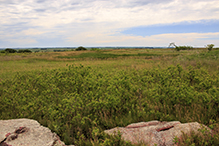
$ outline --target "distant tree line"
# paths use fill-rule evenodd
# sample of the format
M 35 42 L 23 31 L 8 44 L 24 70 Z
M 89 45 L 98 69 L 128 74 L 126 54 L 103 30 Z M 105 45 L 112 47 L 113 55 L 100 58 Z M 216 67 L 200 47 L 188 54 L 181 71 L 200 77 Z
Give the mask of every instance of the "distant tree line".
M 52 50 L 55 52 L 62 52 L 67 51 L 69 50 Z
M 191 46 L 177 46 L 174 48 L 178 51 L 183 50 L 191 50 L 195 49 Z
M 32 53 L 32 51 L 28 49 L 23 49 L 25 50 L 18 50 L 17 53 Z
M 0 53 L 32 53 L 32 51 L 28 49 L 19 49 L 18 51 L 15 49 L 7 48 L 4 50 L 0 51 Z
M 185 50 L 191 50 L 195 49 L 191 46 L 178 46 L 173 42 L 169 44 L 169 47 L 174 46 L 176 51 Z M 214 45 L 215 44 L 208 44 L 206 47 L 207 50 L 210 51 L 213 49 Z

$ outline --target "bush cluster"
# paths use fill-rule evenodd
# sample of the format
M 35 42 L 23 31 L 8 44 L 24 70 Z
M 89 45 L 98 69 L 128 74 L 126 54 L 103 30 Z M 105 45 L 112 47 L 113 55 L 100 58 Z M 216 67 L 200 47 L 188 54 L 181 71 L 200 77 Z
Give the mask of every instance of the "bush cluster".
M 191 67 L 184 69 L 179 65 L 170 67 L 163 69 L 155 68 L 150 70 L 146 69 L 137 70 L 133 69 L 127 70 L 115 70 L 109 71 L 88 67 L 72 65 L 65 69 L 61 69 L 42 71 L 37 71 L 25 74 L 18 74 L 10 80 L 5 80 L 0 83 L 0 119 L 25 118 L 29 118 L 37 120 L 57 133 L 66 144 L 87 145 L 113 145 L 113 143 L 118 143 L 118 145 L 131 145 L 122 141 L 120 137 L 109 137 L 103 133 L 103 130 L 113 128 L 119 126 L 125 126 L 131 123 L 154 120 L 167 121 L 175 120 L 185 122 L 197 121 L 203 124 L 209 124 L 209 119 L 218 122 L 219 104 L 219 75 L 210 75 L 205 69 Z
M 32 53 L 32 51 L 28 49 L 19 49 L 18 51 L 15 49 L 7 48 L 4 50 L 0 51 L 0 53 Z
M 22 49 L 20 49 L 16 52 L 19 53 L 32 53 L 32 51 L 28 49 L 23 49 L 25 50 Z
M 206 48 L 209 50 L 207 51 L 211 51 L 213 49 L 214 45 L 215 44 L 208 44 Z
M 80 51 L 87 50 L 85 47 L 81 46 L 75 49 L 76 51 Z
M 5 52 L 10 53 L 14 53 L 18 52 L 14 49 L 7 48 L 6 47 Z
M 195 49 L 191 46 L 175 46 L 175 50 L 179 51 L 182 50 L 191 50 Z

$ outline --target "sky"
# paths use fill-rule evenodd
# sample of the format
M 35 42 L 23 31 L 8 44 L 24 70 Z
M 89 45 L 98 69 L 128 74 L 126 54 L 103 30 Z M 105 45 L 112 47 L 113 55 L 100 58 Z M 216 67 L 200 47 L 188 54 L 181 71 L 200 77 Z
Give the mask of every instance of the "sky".
M 17 47 L 72 47 L 85 46 L 83 47 L 108 46 L 115 47 L 122 46 L 127 47 L 132 46 L 145 47 L 143 46 L 158 47 L 167 47 L 172 41 L 177 45 L 183 45 L 197 47 L 204 47 L 208 44 L 214 44 L 216 47 L 219 46 L 219 0 L 0 0 L 0 48 Z

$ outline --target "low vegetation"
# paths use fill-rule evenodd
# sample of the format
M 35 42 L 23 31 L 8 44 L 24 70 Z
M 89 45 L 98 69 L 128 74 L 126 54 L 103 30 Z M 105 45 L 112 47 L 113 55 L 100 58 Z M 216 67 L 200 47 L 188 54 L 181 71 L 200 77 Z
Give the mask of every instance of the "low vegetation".
M 100 51 L 102 49 L 96 48 L 92 48 L 89 50 L 94 51 Z
M 183 50 L 191 50 L 195 49 L 191 46 L 177 46 L 174 48 L 178 51 Z
M 78 54 L 80 55 L 66 56 L 57 56 L 60 58 L 68 58 L 68 59 L 72 58 L 76 58 L 80 59 L 78 58 L 85 59 L 83 58 L 98 59 L 102 59 L 100 60 L 105 59 L 115 58 L 122 57 L 128 57 L 133 56 L 131 57 L 140 56 L 150 57 L 155 56 L 161 56 L 161 54 L 152 54 L 146 53 L 130 54 L 112 54 L 108 53 L 96 52 L 85 52 L 87 53 Z
M 0 53 L 32 53 L 32 51 L 28 49 L 20 49 L 16 50 L 16 49 L 7 48 L 4 50 L 0 51 Z
M 28 49 L 20 49 L 16 52 L 19 53 L 31 53 L 33 52 Z
M 125 126 L 131 123 L 154 120 L 167 121 L 193 122 L 193 120 L 206 125 L 214 130 L 214 136 L 206 135 L 200 143 L 200 137 L 194 136 L 188 140 L 187 136 L 181 143 L 195 144 L 205 145 L 218 144 L 219 104 L 219 68 L 218 63 L 219 59 L 219 50 L 213 50 L 209 52 L 205 50 L 197 50 L 178 52 L 171 49 L 160 50 L 136 49 L 134 50 L 117 50 L 79 51 L 27 54 L 27 56 L 19 59 L 16 55 L 0 56 L 2 62 L 1 67 L 5 67 L 5 63 L 12 64 L 19 61 L 33 66 L 37 64 L 55 63 L 53 67 L 47 65 L 45 69 L 29 69 L 16 72 L 10 71 L 11 75 L 6 78 L 1 78 L 0 87 L 0 119 L 27 118 L 31 118 L 37 120 L 42 124 L 48 127 L 53 131 L 57 133 L 66 144 L 85 145 L 102 145 L 106 146 L 117 145 L 132 145 L 121 140 L 121 135 L 115 136 L 109 136 L 103 133 L 104 130 L 119 126 Z

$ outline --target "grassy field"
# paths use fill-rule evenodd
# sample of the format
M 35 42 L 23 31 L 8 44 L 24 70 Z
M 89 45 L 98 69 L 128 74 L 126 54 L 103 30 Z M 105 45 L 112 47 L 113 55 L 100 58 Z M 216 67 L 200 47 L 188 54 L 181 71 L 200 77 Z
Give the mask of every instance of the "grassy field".
M 182 64 L 186 66 L 191 63 L 194 65 L 198 62 L 202 61 L 203 64 L 207 64 L 204 66 L 208 67 L 208 64 L 211 60 L 202 57 L 201 61 L 197 55 L 201 52 L 207 53 L 207 51 L 200 50 L 198 51 L 185 51 L 177 52 L 170 49 L 126 49 L 121 49 L 117 50 L 113 50 L 91 51 L 79 51 L 57 52 L 42 52 L 29 54 L 15 53 L 10 54 L 0 53 L 0 68 L 1 66 L 0 75 L 0 80 L 8 79 L 9 78 L 18 72 L 26 72 L 36 70 L 45 70 L 50 69 L 65 68 L 67 64 L 77 64 L 77 65 L 81 64 L 96 67 L 100 66 L 107 68 L 128 68 L 132 67 L 139 68 L 149 68 L 155 65 L 161 65 L 165 67 L 172 64 L 176 65 L 177 63 Z M 209 64 L 217 65 L 217 61 L 212 60 L 214 61 Z M 189 55 L 191 59 L 187 59 L 184 55 Z M 194 54 L 193 56 L 190 54 Z
M 207 125 L 214 130 L 215 134 L 213 137 L 206 136 L 203 143 L 199 137 L 195 136 L 191 139 L 186 139 L 188 146 L 194 143 L 197 145 L 218 145 L 219 143 L 219 82 L 219 50 L 208 51 L 203 49 L 176 51 L 172 49 L 119 49 L 117 50 L 79 51 L 53 52 L 42 52 L 27 54 L 10 53 L 10 54 L 0 53 L 0 115 L 0 119 L 25 118 L 30 118 L 35 119 L 52 130 L 57 133 L 66 144 L 85 145 L 132 145 L 121 140 L 120 136 L 112 137 L 104 134 L 103 130 L 119 126 L 125 126 L 131 123 L 154 120 L 167 121 L 177 120 L 183 122 L 190 122 L 195 121 Z

